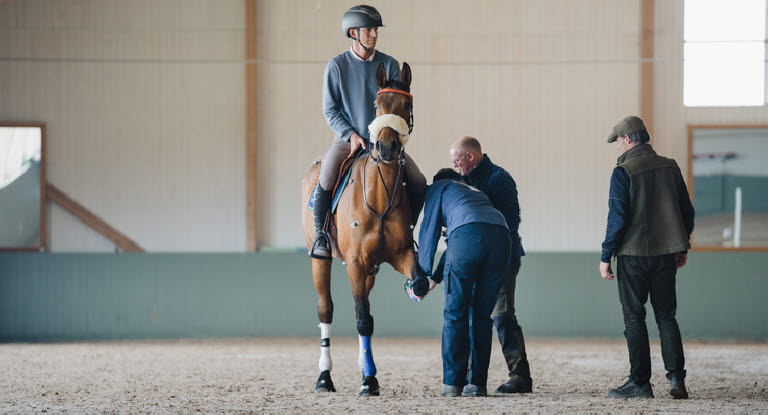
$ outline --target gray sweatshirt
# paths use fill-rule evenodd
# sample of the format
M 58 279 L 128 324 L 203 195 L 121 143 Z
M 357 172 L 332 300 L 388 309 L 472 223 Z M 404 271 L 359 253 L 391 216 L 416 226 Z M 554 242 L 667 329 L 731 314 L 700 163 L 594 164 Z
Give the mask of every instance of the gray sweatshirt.
M 369 61 L 363 61 L 349 50 L 331 59 L 325 68 L 322 99 L 324 115 L 328 124 L 338 137 L 348 142 L 353 132 L 365 139 L 369 139 L 368 126 L 375 117 L 374 105 L 378 88 L 376 81 L 376 71 L 379 65 L 384 63 L 387 74 L 387 80 L 393 79 L 400 80 L 400 70 L 397 60 L 377 50 Z

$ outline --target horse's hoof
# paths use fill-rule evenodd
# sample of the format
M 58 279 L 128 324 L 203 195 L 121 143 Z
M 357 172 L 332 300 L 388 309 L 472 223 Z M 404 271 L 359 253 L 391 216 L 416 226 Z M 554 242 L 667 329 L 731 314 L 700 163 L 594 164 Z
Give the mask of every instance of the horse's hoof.
M 379 396 L 380 392 L 379 384 L 375 376 L 366 376 L 362 382 L 359 394 L 360 397 Z
M 330 371 L 326 370 L 321 372 L 320 376 L 317 381 L 315 391 L 319 393 L 332 392 L 336 392 L 336 390 L 331 379 Z

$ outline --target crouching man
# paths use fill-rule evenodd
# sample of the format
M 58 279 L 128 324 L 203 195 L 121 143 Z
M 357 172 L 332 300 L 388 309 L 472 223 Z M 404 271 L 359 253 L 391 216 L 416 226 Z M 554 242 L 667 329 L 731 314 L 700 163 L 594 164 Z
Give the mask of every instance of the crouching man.
M 419 265 L 430 278 L 429 291 L 438 283 L 444 282 L 445 292 L 444 320 L 442 334 L 443 383 L 441 396 L 485 396 L 491 348 L 493 321 L 490 316 L 510 258 L 511 238 L 504 216 L 494 208 L 486 195 L 475 188 L 460 182 L 461 176 L 451 169 L 442 169 L 434 177 L 432 185 L 427 188 L 423 220 L 419 235 Z M 447 227 L 446 236 L 447 249 L 434 273 L 432 271 L 435 253 L 443 227 Z

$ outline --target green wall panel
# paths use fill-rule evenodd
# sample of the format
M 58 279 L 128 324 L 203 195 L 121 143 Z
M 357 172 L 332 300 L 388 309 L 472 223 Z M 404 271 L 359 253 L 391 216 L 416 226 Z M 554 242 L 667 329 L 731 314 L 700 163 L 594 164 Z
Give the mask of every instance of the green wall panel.
M 40 341 L 117 339 L 280 336 L 319 336 L 316 305 L 317 298 L 311 278 L 309 258 L 299 253 L 223 254 L 73 254 L 1 253 L 0 258 L 0 341 Z M 532 253 L 524 258 L 517 289 L 517 315 L 527 337 L 622 337 L 623 327 L 616 282 L 602 280 L 597 272 L 598 253 Z M 688 265 L 678 273 L 678 318 L 684 338 L 768 340 L 768 274 L 768 253 L 691 253 Z M 402 290 L 403 278 L 387 265 L 383 266 L 370 299 L 375 323 L 375 336 L 400 337 L 439 337 L 442 321 L 442 285 L 420 303 L 409 300 Z M 335 307 L 333 336 L 356 336 L 354 307 L 344 266 L 336 260 L 333 267 L 332 290 Z M 650 307 L 648 322 L 651 336 L 658 336 Z
M 742 187 L 742 209 L 746 212 L 768 212 L 768 178 L 757 176 L 744 176 L 719 175 L 715 176 L 694 176 L 694 203 L 697 215 L 707 215 L 734 211 L 735 205 L 735 188 Z

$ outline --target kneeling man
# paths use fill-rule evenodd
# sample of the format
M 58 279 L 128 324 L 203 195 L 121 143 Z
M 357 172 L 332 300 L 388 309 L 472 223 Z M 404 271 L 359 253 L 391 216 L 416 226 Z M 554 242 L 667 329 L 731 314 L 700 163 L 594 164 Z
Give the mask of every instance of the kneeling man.
M 445 292 L 444 321 L 442 334 L 443 386 L 441 396 L 487 396 L 486 382 L 490 358 L 493 322 L 490 316 L 510 258 L 511 238 L 504 216 L 494 208 L 486 195 L 475 188 L 460 182 L 460 175 L 451 169 L 442 169 L 435 175 L 432 185 L 427 188 L 423 220 L 419 235 L 419 263 L 422 269 L 430 278 L 429 290 L 444 280 Z M 447 249 L 434 273 L 432 271 L 435 253 L 443 226 L 447 228 L 446 237 Z M 469 363 L 471 353 L 471 369 Z

